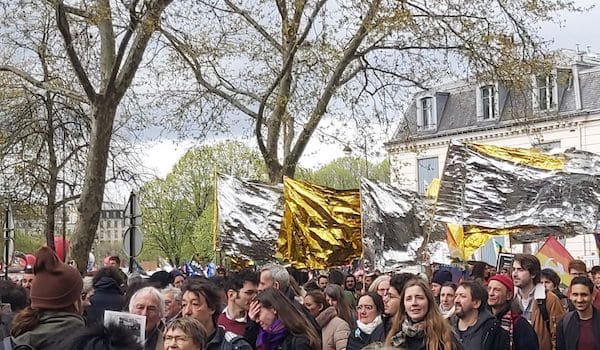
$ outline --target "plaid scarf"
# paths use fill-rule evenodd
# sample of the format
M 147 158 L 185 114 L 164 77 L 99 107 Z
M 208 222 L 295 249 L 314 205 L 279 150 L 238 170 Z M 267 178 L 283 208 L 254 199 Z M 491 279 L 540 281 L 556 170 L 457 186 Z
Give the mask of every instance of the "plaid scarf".
M 509 349 L 513 349 L 513 342 L 514 324 L 520 316 L 519 314 L 514 314 L 510 309 L 510 302 L 506 307 L 501 310 L 496 316 L 500 321 L 501 327 L 509 333 Z
M 401 329 L 397 334 L 393 336 L 391 342 L 393 347 L 404 350 L 408 350 L 407 338 L 424 337 L 425 321 L 418 322 L 413 324 L 409 319 L 405 319 L 402 324 Z

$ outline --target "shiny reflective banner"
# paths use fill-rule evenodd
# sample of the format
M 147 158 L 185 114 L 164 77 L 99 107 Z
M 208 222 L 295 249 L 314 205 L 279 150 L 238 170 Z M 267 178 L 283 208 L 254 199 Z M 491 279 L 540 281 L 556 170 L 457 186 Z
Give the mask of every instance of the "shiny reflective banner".
M 465 240 L 470 235 L 501 234 L 509 234 L 514 241 L 521 242 L 539 241 L 550 234 L 566 236 L 596 232 L 599 222 L 598 209 L 600 205 L 600 159 L 598 155 L 586 152 L 568 152 L 558 155 L 549 155 L 534 149 L 519 149 L 486 145 L 466 144 L 454 141 L 449 147 L 437 201 L 435 219 L 464 226 Z M 476 237 L 471 239 L 479 241 Z
M 418 238 L 426 238 L 429 234 L 429 240 L 445 240 L 445 229 L 441 224 L 433 221 L 434 208 L 430 202 L 416 192 L 400 189 L 388 184 L 373 182 L 362 177 L 360 190 L 363 230 L 363 256 L 365 264 L 373 266 L 381 271 L 385 271 L 413 259 L 414 252 L 410 252 L 409 246 Z
M 215 234 L 216 246 L 221 248 L 225 254 L 236 259 L 236 261 L 250 260 L 261 261 L 274 261 L 276 244 L 283 212 L 283 194 L 281 185 L 275 186 L 253 181 L 248 181 L 222 174 L 217 174 L 216 194 L 217 224 L 215 228 Z
M 284 212 L 277 250 L 281 258 L 296 267 L 301 268 L 323 269 L 328 267 L 346 265 L 361 256 L 362 252 L 360 217 L 360 199 L 358 190 L 337 190 L 308 183 L 288 178 L 284 178 Z

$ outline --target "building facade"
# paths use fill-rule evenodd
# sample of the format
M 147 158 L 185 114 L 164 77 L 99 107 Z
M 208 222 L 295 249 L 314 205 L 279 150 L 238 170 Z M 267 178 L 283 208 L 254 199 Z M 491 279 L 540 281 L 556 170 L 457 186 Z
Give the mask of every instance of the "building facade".
M 437 87 L 429 91 L 416 94 L 404 117 L 404 121 L 386 147 L 391 163 L 391 182 L 397 186 L 424 193 L 432 180 L 440 177 L 443 169 L 448 146 L 451 140 L 523 148 L 537 148 L 547 151 L 575 148 L 600 154 L 600 56 L 588 54 L 564 52 L 565 61 L 555 67 L 550 74 L 532 77 L 530 87 L 516 90 L 501 82 L 458 82 Z M 587 235 L 567 239 L 566 246 L 573 256 L 586 261 L 589 265 L 598 264 L 598 256 L 593 235 Z

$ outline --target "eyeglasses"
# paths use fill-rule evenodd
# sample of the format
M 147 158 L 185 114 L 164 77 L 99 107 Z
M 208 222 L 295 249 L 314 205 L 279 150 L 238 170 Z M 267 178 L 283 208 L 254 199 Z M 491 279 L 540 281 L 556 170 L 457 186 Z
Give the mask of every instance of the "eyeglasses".
M 184 336 L 170 336 L 166 335 L 164 339 L 164 342 L 167 343 L 176 342 L 174 343 L 181 344 L 187 342 L 192 337 Z
M 360 311 L 364 310 L 367 311 L 371 311 L 375 308 L 374 307 L 373 305 L 358 305 L 357 310 Z

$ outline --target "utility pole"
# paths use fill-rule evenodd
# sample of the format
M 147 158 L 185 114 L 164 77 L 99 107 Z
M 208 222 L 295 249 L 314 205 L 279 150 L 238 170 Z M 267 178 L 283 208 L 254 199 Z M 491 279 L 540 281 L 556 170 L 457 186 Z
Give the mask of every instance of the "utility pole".
M 13 253 L 14 245 L 14 224 L 12 212 L 11 208 L 9 203 L 5 211 L 4 232 L 4 251 L 5 273 L 5 280 L 8 280 L 8 272 Z

